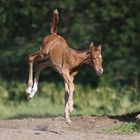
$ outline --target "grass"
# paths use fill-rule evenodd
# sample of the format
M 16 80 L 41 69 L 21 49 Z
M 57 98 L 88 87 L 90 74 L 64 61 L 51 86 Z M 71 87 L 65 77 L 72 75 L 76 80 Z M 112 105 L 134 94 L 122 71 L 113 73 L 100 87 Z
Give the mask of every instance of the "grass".
M 109 132 L 113 132 L 123 134 L 136 133 L 140 133 L 140 124 L 131 122 L 129 123 L 123 123 L 113 127 L 107 130 Z
M 15 82 L 13 81 L 9 83 L 2 81 L 0 85 L 0 119 L 19 118 L 26 117 L 41 117 L 54 116 L 63 115 L 64 105 L 64 89 L 63 84 L 58 83 L 58 84 L 42 82 L 39 86 L 39 89 L 38 94 L 35 95 L 34 99 L 29 102 L 25 100 L 24 96 L 24 92 L 26 88 L 25 84 L 21 82 Z M 75 109 L 72 115 L 85 115 L 83 114 L 89 115 L 87 114 L 94 115 L 109 115 L 113 116 L 117 115 L 121 115 L 133 112 L 139 111 L 140 105 L 140 101 L 139 103 L 140 97 L 138 93 L 138 92 L 133 89 L 129 89 L 125 88 L 121 89 L 117 89 L 106 87 L 102 87 L 95 89 L 91 88 L 90 86 L 86 86 L 76 85 L 74 95 L 74 107 Z
M 58 105 L 50 103 L 51 102 L 47 99 L 45 99 L 41 97 L 42 98 L 36 98 L 28 102 L 28 101 L 23 102 L 19 103 L 18 103 L 11 101 L 7 101 L 4 103 L 1 102 L 0 107 L 0 118 L 3 119 L 10 119 L 19 118 L 36 117 L 34 118 L 39 117 L 46 117 L 62 115 L 63 113 L 63 107 L 62 105 Z

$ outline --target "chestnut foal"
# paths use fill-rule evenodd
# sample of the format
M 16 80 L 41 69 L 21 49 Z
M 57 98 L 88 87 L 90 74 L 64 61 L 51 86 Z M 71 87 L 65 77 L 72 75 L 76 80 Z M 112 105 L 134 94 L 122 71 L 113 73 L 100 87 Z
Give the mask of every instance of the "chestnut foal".
M 94 69 L 97 74 L 102 74 L 103 72 L 102 63 L 101 46 L 95 46 L 94 43 L 91 43 L 90 48 L 87 50 L 82 51 L 78 51 L 68 47 L 68 45 L 65 39 L 57 34 L 57 26 L 59 19 L 59 15 L 57 10 L 54 10 L 53 15 L 53 23 L 51 29 L 51 34 L 43 38 L 42 44 L 39 51 L 30 54 L 28 58 L 29 68 L 29 73 L 28 88 L 26 89 L 26 93 L 27 99 L 32 99 L 36 92 L 37 92 L 38 86 L 38 82 L 40 73 L 44 68 L 48 67 L 52 67 L 63 77 L 65 85 L 65 106 L 64 115 L 67 123 L 70 124 L 71 121 L 68 113 L 73 111 L 73 99 L 74 83 L 73 83 L 75 75 L 77 74 L 82 65 L 87 64 L 88 64 Z M 35 72 L 34 77 L 34 83 L 33 80 L 33 63 L 36 62 Z

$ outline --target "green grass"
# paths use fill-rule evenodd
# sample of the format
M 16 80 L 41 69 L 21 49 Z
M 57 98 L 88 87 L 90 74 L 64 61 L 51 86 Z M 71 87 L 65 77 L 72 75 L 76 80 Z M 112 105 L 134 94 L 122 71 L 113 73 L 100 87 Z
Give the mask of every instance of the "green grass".
M 26 84 L 21 82 L 16 82 L 14 81 L 10 82 L 0 81 L 0 119 L 18 118 L 31 117 L 41 117 L 54 116 L 63 115 L 64 107 L 64 88 L 63 84 L 58 83 L 58 84 L 44 82 L 40 83 L 38 92 L 35 96 L 30 102 L 26 101 L 24 96 L 26 87 Z M 85 115 L 83 114 L 89 115 L 87 114 L 94 115 L 109 115 L 113 116 L 117 115 L 121 115 L 133 112 L 139 111 L 140 105 L 139 99 L 140 100 L 139 92 L 134 89 L 124 87 L 123 89 L 121 88 L 115 89 L 113 88 L 100 86 L 99 88 L 95 89 L 89 86 L 85 86 L 77 85 L 75 86 L 74 99 L 74 107 L 75 109 L 72 115 Z
M 9 119 L 31 117 L 46 117 L 62 115 L 63 113 L 63 106 L 61 105 L 52 104 L 47 98 L 45 99 L 41 97 L 42 98 L 34 98 L 33 100 L 29 101 L 27 101 L 19 103 L 11 101 L 7 101 L 4 103 L 1 102 L 0 107 L 0 118 L 3 119 Z
M 135 123 L 131 122 L 129 123 L 123 123 L 113 127 L 107 130 L 109 132 L 113 132 L 123 134 L 136 133 L 140 133 L 140 124 Z

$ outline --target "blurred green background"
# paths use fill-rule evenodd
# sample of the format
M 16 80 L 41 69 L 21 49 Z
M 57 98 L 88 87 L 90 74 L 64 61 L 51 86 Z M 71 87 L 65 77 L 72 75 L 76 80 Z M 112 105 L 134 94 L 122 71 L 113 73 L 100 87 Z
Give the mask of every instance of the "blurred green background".
M 81 50 L 88 49 L 91 42 L 93 41 L 102 45 L 104 74 L 99 78 L 88 66 L 84 66 L 75 80 L 74 104 L 75 110 L 73 114 L 76 115 L 88 114 L 95 115 L 120 115 L 140 111 L 140 10 L 140 0 L 125 0 L 121 1 L 115 0 L 62 0 L 58 1 L 52 0 L 7 0 L 9 1 L 1 0 L 0 3 L 0 119 L 27 117 L 39 117 L 63 115 L 64 93 L 64 87 L 62 78 L 54 70 L 50 68 L 43 71 L 40 78 L 39 89 L 38 93 L 32 101 L 28 102 L 26 101 L 24 96 L 28 77 L 28 70 L 27 57 L 29 53 L 38 50 L 42 39 L 46 35 L 50 34 L 50 30 L 52 21 L 52 15 L 53 9 L 58 9 L 60 14 L 60 21 L 58 27 L 58 31 L 67 41 L 70 47 Z

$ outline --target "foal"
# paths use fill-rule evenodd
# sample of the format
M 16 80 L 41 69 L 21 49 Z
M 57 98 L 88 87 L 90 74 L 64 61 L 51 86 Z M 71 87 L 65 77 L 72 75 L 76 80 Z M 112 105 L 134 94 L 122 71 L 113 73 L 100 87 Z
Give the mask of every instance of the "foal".
M 73 99 L 74 83 L 73 83 L 75 75 L 77 74 L 83 64 L 89 64 L 94 71 L 98 74 L 102 74 L 103 72 L 102 63 L 101 46 L 95 46 L 94 43 L 91 43 L 90 48 L 87 50 L 82 51 L 78 51 L 68 47 L 68 45 L 65 39 L 57 34 L 57 26 L 59 19 L 59 15 L 57 10 L 54 10 L 53 15 L 53 23 L 51 29 L 51 34 L 43 38 L 42 43 L 40 50 L 34 53 L 31 53 L 28 58 L 29 68 L 29 73 L 28 88 L 26 89 L 26 93 L 27 99 L 32 99 L 36 92 L 37 92 L 38 86 L 38 82 L 40 73 L 44 68 L 48 67 L 52 67 L 63 77 L 65 86 L 65 106 L 64 115 L 67 123 L 70 124 L 71 121 L 68 113 L 73 111 Z M 34 83 L 33 80 L 33 63 L 36 62 L 35 72 L 34 77 Z

